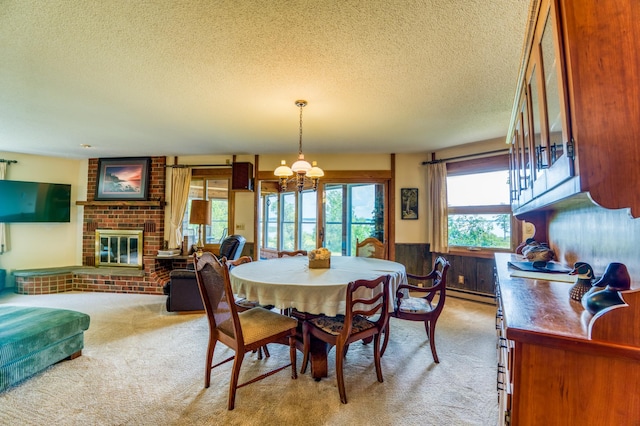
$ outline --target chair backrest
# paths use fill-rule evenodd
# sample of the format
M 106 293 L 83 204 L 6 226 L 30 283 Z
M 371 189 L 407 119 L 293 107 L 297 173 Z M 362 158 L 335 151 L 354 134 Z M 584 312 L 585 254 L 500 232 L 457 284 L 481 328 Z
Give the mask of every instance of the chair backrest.
M 219 257 L 220 258 L 224 257 L 229 260 L 234 260 L 238 259 L 241 255 L 246 241 L 245 237 L 238 235 L 231 235 L 224 239 L 220 246 Z
M 220 261 L 211 252 L 205 252 L 199 257 L 194 253 L 193 262 L 196 273 L 196 278 L 211 330 L 224 344 L 233 347 L 237 347 L 237 341 L 242 341 L 242 334 L 239 323 L 238 315 L 226 265 L 227 260 L 223 257 Z
M 230 270 L 234 267 L 238 266 L 242 264 L 251 262 L 254 260 L 249 256 L 242 256 L 235 260 L 227 260 L 227 262 L 226 263 L 229 269 Z
M 356 257 L 370 257 L 382 259 L 386 259 L 386 245 L 374 237 L 370 237 L 360 242 L 356 239 Z
M 279 251 L 278 254 L 278 258 L 286 257 L 299 256 L 307 256 L 308 254 L 309 253 L 305 250 L 296 250 L 294 251 Z
M 450 268 L 450 264 L 443 256 L 438 256 L 435 261 L 433 268 L 429 275 L 432 279 L 432 288 L 440 291 L 435 291 L 428 294 L 427 299 L 431 302 L 437 293 L 439 298 L 436 306 L 434 309 L 435 314 L 443 309 L 446 296 L 446 282 L 448 269 Z
M 348 284 L 347 288 L 345 318 L 343 332 L 347 337 L 351 332 L 353 317 L 357 315 L 361 315 L 370 318 L 377 313 L 380 314 L 375 322 L 378 327 L 383 328 L 388 320 L 389 316 L 389 295 L 390 275 L 385 275 L 371 280 L 356 280 Z

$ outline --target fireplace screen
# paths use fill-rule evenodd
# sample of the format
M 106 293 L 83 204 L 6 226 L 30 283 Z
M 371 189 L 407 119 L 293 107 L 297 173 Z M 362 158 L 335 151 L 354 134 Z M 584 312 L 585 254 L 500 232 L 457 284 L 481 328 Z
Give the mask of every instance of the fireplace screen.
M 95 262 L 96 266 L 109 267 L 120 266 L 142 268 L 142 264 L 143 230 L 103 230 L 97 229 L 95 237 Z

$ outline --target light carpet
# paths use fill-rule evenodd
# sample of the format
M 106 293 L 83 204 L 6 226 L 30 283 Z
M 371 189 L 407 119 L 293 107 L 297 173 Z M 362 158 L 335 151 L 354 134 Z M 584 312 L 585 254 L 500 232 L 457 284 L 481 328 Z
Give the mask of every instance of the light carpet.
M 90 314 L 91 324 L 85 335 L 85 346 L 82 357 L 60 363 L 0 393 L 0 425 L 256 425 L 285 424 L 330 425 L 495 425 L 497 420 L 495 308 L 490 305 L 449 297 L 436 330 L 436 340 L 440 363 L 434 364 L 422 323 L 391 319 L 391 338 L 382 362 L 384 383 L 377 383 L 371 345 L 354 344 L 349 348 L 345 367 L 345 379 L 348 404 L 340 403 L 334 372 L 334 349 L 329 355 L 329 377 L 317 382 L 308 373 L 292 380 L 288 369 L 237 391 L 235 410 L 226 410 L 231 363 L 214 369 L 210 389 L 204 389 L 204 364 L 208 335 L 207 321 L 203 314 L 180 315 L 166 312 L 164 296 L 73 292 L 49 295 L 24 296 L 6 292 L 0 293 L 0 303 L 72 309 Z M 247 379 L 288 359 L 288 347 L 270 344 L 271 357 L 261 360 L 249 353 L 245 359 L 240 380 Z M 219 343 L 214 360 L 221 360 L 233 353 Z M 298 368 L 303 359 L 298 353 Z

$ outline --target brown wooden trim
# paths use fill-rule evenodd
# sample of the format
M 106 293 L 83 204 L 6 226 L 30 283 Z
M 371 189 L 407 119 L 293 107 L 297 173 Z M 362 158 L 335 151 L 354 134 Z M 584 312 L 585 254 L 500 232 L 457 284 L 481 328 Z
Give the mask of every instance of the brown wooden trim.
M 232 182 L 232 172 L 230 169 L 227 177 L 228 181 L 227 185 L 228 193 L 228 230 L 227 235 L 231 235 L 235 234 L 235 208 L 236 204 L 235 199 L 235 191 L 231 190 Z M 232 155 L 232 163 L 236 161 L 236 155 Z M 222 178 L 225 175 L 218 175 L 214 174 L 210 176 L 214 176 Z
M 396 193 L 395 189 L 396 167 L 396 157 L 394 153 L 390 154 L 391 172 L 391 177 L 387 186 L 388 195 L 387 200 L 388 219 L 386 223 L 385 235 L 387 236 L 387 251 L 389 260 L 395 260 L 395 207 Z
M 465 247 L 453 246 L 453 248 L 450 248 L 448 253 L 433 253 L 437 255 L 441 255 L 446 258 L 448 256 L 446 255 L 457 256 L 472 257 L 476 258 L 493 259 L 496 252 L 511 252 L 507 249 L 501 251 L 488 249 L 480 248 L 480 250 L 470 250 Z
M 494 206 L 455 206 L 448 207 L 448 214 L 495 214 L 499 213 L 506 214 L 512 214 L 510 205 L 496 205 Z
M 261 186 L 256 178 L 254 181 L 254 217 L 253 224 L 254 232 L 253 236 L 254 248 L 254 260 L 260 259 L 260 248 L 262 245 L 259 222 L 260 224 L 260 219 L 259 215 L 261 199 Z M 259 155 L 254 155 L 254 160 L 255 170 L 259 170 Z
M 76 201 L 75 205 L 84 206 L 138 206 L 157 207 L 161 207 L 165 205 L 164 201 L 155 200 L 151 201 L 130 201 L 118 200 L 120 201 L 112 200 L 107 201 Z
M 348 183 L 352 181 L 364 182 L 368 179 L 392 179 L 392 170 L 360 170 L 338 171 L 329 171 L 325 170 L 325 175 L 320 179 L 322 182 L 340 180 L 341 183 Z M 257 180 L 276 181 L 279 179 L 273 175 L 273 171 L 259 171 L 257 174 Z
M 209 178 L 214 177 L 231 179 L 232 175 L 232 171 L 231 168 L 225 169 L 204 169 L 192 168 L 192 177 L 199 178 Z

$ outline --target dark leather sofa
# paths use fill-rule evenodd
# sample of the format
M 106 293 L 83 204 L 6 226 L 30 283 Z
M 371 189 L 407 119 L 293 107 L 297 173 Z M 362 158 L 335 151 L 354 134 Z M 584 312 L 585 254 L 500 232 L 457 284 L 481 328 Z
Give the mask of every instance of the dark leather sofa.
M 170 272 L 170 280 L 163 288 L 164 292 L 167 296 L 166 307 L 169 312 L 203 311 L 204 307 L 198 287 L 194 270 L 192 264 L 188 264 L 187 269 L 177 269 Z M 220 246 L 219 257 L 225 257 L 230 260 L 238 259 L 241 255 L 247 239 L 240 235 L 231 235 L 224 239 Z

